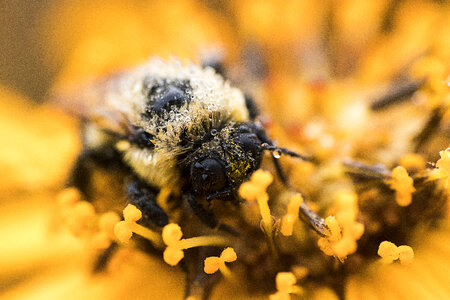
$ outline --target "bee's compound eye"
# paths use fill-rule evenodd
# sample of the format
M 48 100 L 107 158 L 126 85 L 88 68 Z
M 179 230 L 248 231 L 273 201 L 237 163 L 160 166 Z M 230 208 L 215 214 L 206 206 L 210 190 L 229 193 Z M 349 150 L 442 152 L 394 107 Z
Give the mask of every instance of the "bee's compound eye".
M 228 182 L 225 170 L 222 164 L 218 160 L 210 158 L 207 158 L 193 164 L 191 168 L 191 179 L 195 192 L 198 193 L 205 194 L 222 190 L 228 183 Z
M 262 143 L 256 135 L 252 133 L 243 133 L 239 134 L 239 141 L 244 150 L 248 152 L 251 152 L 254 158 L 258 157 L 260 155 L 261 151 L 261 145 Z

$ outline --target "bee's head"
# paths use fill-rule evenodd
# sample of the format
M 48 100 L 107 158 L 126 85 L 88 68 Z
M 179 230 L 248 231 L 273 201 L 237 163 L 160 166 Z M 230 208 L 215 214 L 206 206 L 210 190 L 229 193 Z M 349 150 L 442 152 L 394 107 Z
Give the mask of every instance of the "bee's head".
M 224 199 L 233 194 L 237 189 L 241 183 L 248 179 L 251 174 L 260 166 L 263 150 L 263 144 L 250 124 L 243 123 L 231 125 L 222 129 L 208 141 L 203 143 L 201 147 L 191 160 L 190 173 L 191 183 L 195 193 L 198 195 L 206 195 L 207 199 L 218 198 Z

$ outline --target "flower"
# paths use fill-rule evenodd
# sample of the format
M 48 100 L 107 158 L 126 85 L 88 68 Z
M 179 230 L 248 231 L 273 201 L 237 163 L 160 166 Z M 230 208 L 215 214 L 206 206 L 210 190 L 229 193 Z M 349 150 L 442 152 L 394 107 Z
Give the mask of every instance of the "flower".
M 264 116 L 259 120 L 278 145 L 313 155 L 315 160 L 308 162 L 276 155 L 264 157 L 260 171 L 241 186 L 241 196 L 246 200 L 236 206 L 214 200 L 210 209 L 221 212 L 219 220 L 237 226 L 241 238 L 208 230 L 188 220 L 192 215 L 181 213 L 171 190 L 162 190 L 156 200 L 170 215 L 169 238 L 161 229 L 142 226 L 138 209 L 130 207 L 124 211 L 121 183 L 107 172 L 97 172 L 90 180 L 98 186 L 95 201 L 89 203 L 78 190 L 63 188 L 72 163 L 81 148 L 76 121 L 45 105 L 33 105 L 21 95 L 0 85 L 0 167 L 3 171 L 0 182 L 0 229 L 2 240 L 0 259 L 4 299 L 130 298 L 182 299 L 186 280 L 179 264 L 196 255 L 201 256 L 198 265 L 211 257 L 212 266 L 225 266 L 220 250 L 232 246 L 240 256 L 233 265 L 233 279 L 222 282 L 213 292 L 212 297 L 245 299 L 256 291 L 265 297 L 290 298 L 289 288 L 301 287 L 302 296 L 309 299 L 402 299 L 449 299 L 448 279 L 449 209 L 449 155 L 447 130 L 449 126 L 449 9 L 447 4 L 421 0 L 368 2 L 352 0 L 336 4 L 289 0 L 282 7 L 274 0 L 236 2 L 231 1 L 210 6 L 191 0 L 155 1 L 130 5 L 128 1 L 116 0 L 105 3 L 95 0 L 88 3 L 56 3 L 32 24 L 46 36 L 32 37 L 34 47 L 22 47 L 27 53 L 36 48 L 43 49 L 25 75 L 22 66 L 15 66 L 5 78 L 24 78 L 23 82 L 33 82 L 33 69 L 38 70 L 42 93 L 47 92 L 54 73 L 48 66 L 63 66 L 56 85 L 67 86 L 69 81 L 108 73 L 139 62 L 150 54 L 163 55 L 172 53 L 193 59 L 202 47 L 213 43 L 225 49 L 230 79 L 253 93 L 264 109 Z M 320 215 L 325 216 L 326 237 L 319 236 L 297 217 L 304 213 L 303 199 Z M 90 270 L 110 252 L 111 256 L 105 271 L 95 275 Z M 272 159 L 278 161 L 286 172 L 289 189 L 282 184 Z M 341 162 L 349 157 L 361 163 L 350 168 Z M 20 30 L 12 30 L 19 41 L 25 39 Z M 206 249 L 213 244 L 212 253 L 200 253 Z M 227 277 L 222 273 L 202 278 Z M 8 64 L 18 60 L 4 59 Z M 117 147 L 128 148 L 128 142 Z

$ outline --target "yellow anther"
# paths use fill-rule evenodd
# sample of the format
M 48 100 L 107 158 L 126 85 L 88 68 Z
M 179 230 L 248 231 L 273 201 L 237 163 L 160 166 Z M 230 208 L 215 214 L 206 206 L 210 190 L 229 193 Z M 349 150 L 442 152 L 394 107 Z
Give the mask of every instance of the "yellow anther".
M 242 184 L 239 189 L 239 195 L 248 201 L 254 201 L 258 199 L 262 195 L 266 194 L 266 190 L 268 186 L 272 183 L 273 177 L 270 172 L 266 171 L 260 169 L 254 172 L 249 181 Z
M 258 196 L 261 192 L 261 188 L 253 183 L 251 182 L 246 182 L 242 184 L 241 185 L 239 189 L 239 194 L 240 196 L 248 201 L 255 201 Z
M 118 214 L 114 212 L 108 212 L 103 214 L 102 214 L 99 219 L 99 225 L 100 231 L 105 232 L 108 236 L 112 238 L 114 235 L 114 228 L 116 224 L 120 221 L 120 218 Z
M 231 262 L 236 261 L 237 257 L 237 255 L 233 248 L 229 247 L 225 249 L 221 252 L 220 259 L 224 261 L 225 262 Z
M 135 206 L 131 204 L 128 204 L 123 211 L 123 215 L 126 222 L 135 222 L 142 218 L 142 212 Z
M 394 168 L 392 172 L 392 179 L 389 183 L 391 188 L 396 191 L 396 201 L 398 205 L 403 206 L 407 206 L 411 203 L 412 199 L 412 193 L 416 190 L 413 186 L 413 180 L 408 174 L 405 168 L 401 166 L 397 166 L 399 167 Z
M 219 257 L 211 256 L 213 257 L 207 257 L 204 262 L 204 272 L 208 274 L 212 274 L 218 271 L 220 266 L 223 262 L 222 261 Z
M 319 238 L 318 243 L 318 245 L 322 252 L 329 256 L 333 256 L 334 254 L 334 252 L 332 247 L 332 243 L 327 239 L 329 238 Z
M 349 236 L 344 236 L 341 240 L 337 241 L 332 247 L 335 256 L 336 256 L 342 260 L 348 255 L 355 252 L 357 248 L 357 244 L 355 239 Z
M 289 272 L 281 272 L 277 274 L 276 279 L 276 287 L 278 291 L 287 292 L 289 292 L 294 285 L 295 285 L 297 281 L 295 276 L 293 273 Z
M 271 173 L 270 172 L 260 169 L 256 171 L 255 171 L 251 177 L 251 181 L 256 184 L 260 186 L 265 189 L 272 183 L 273 179 L 273 177 Z
M 207 257 L 204 262 L 204 269 L 205 273 L 209 274 L 213 274 L 219 270 L 221 270 L 222 274 L 230 279 L 231 275 L 231 274 L 228 268 L 226 267 L 225 262 L 231 262 L 236 261 L 237 257 L 237 256 L 233 248 L 229 247 L 225 249 L 221 253 L 220 257 L 210 256 L 212 257 Z
M 162 234 L 162 238 L 167 247 L 164 253 L 164 259 L 168 264 L 173 266 L 177 264 L 184 256 L 183 250 L 195 247 L 204 246 L 216 246 L 229 244 L 229 241 L 225 237 L 219 236 L 202 236 L 189 238 L 185 239 L 181 239 L 183 234 L 179 225 L 174 223 L 166 225 L 163 229 Z
M 92 241 L 91 241 L 93 248 L 98 249 L 104 249 L 108 248 L 111 244 L 111 238 L 104 232 L 98 232 L 92 237 Z
M 399 257 L 400 263 L 403 265 L 407 265 L 411 263 L 412 263 L 414 257 L 414 253 L 412 248 L 409 246 L 403 245 L 398 247 Z
M 154 245 L 158 247 L 162 247 L 161 238 L 160 234 L 157 232 L 155 232 L 148 228 L 136 223 L 136 221 L 142 217 L 142 213 L 133 205 L 129 204 L 123 211 L 124 219 L 126 220 L 117 223 L 114 227 L 114 233 L 119 241 L 123 243 L 127 243 L 132 236 L 133 232 L 151 241 Z
M 398 251 L 398 247 L 393 243 L 388 241 L 383 241 L 379 246 L 378 251 L 378 255 L 387 261 L 393 261 L 398 259 L 399 255 Z
M 270 295 L 269 299 L 272 300 L 290 300 L 291 298 L 289 294 L 290 293 L 286 293 L 280 291 Z
M 382 258 L 385 263 L 390 263 L 395 260 L 399 259 L 401 264 L 404 265 L 410 264 L 412 262 L 414 255 L 413 249 L 409 246 L 403 245 L 398 247 L 393 243 L 386 241 L 384 241 L 379 245 L 378 254 Z
M 81 195 L 78 189 L 71 187 L 63 190 L 58 194 L 57 198 L 57 202 L 61 207 L 65 207 L 70 206 L 81 200 Z
M 351 227 L 346 228 L 346 233 L 350 236 L 356 240 L 359 240 L 362 236 L 364 232 L 365 228 L 363 224 L 355 222 L 356 223 L 353 223 Z
M 163 254 L 163 258 L 166 263 L 172 266 L 176 266 L 184 257 L 184 253 L 181 249 L 174 247 L 169 246 L 169 247 L 166 248 Z
M 94 216 L 95 216 L 95 210 L 92 204 L 86 201 L 81 201 L 74 204 L 72 212 L 73 215 L 80 219 L 80 221 L 88 219 Z
M 172 223 L 167 225 L 163 228 L 162 235 L 163 240 L 166 245 L 174 245 L 180 241 L 183 235 L 183 234 L 179 225 L 174 223 Z
M 357 251 L 357 245 L 356 241 L 361 238 L 364 231 L 364 227 L 363 224 L 357 222 L 358 210 L 358 197 L 356 193 L 349 191 L 339 191 L 336 195 L 336 218 L 330 216 L 325 220 L 329 233 L 329 237 L 320 239 L 318 244 L 321 250 L 327 255 L 331 255 L 336 257 L 342 261 L 349 255 Z
M 328 237 L 328 238 L 331 242 L 335 242 L 340 240 L 342 238 L 341 229 L 338 222 L 334 216 L 329 216 L 325 219 L 325 223 L 327 226 L 328 230 L 330 234 Z
M 119 221 L 114 227 L 114 233 L 118 240 L 123 243 L 128 243 L 128 242 L 131 238 L 133 234 L 133 233 L 128 223 L 124 221 Z

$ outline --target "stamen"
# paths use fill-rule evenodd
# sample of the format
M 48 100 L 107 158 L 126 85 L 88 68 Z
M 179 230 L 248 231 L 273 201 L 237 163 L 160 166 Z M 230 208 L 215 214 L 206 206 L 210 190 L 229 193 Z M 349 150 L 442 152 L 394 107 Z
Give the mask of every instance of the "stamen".
M 291 236 L 293 232 L 293 227 L 295 223 L 295 222 L 298 218 L 300 207 L 303 201 L 302 195 L 298 193 L 296 194 L 290 198 L 287 211 L 287 214 L 283 217 L 281 225 L 281 233 L 285 236 Z
M 295 285 L 297 281 L 297 280 L 294 274 L 290 272 L 281 272 L 277 274 L 276 279 L 276 284 L 277 292 L 271 295 L 270 296 L 270 300 L 282 300 L 291 299 L 290 294 L 301 294 L 303 290 L 299 287 Z
M 403 265 L 407 265 L 411 263 L 412 263 L 414 255 L 413 249 L 409 246 L 403 245 L 398 247 L 399 255 L 399 259 L 401 264 Z
M 212 256 L 205 259 L 204 264 L 204 271 L 208 274 L 212 274 L 220 270 L 223 276 L 229 280 L 232 280 L 232 276 L 231 272 L 225 263 L 233 262 L 237 260 L 237 256 L 233 248 L 229 247 L 224 249 L 219 257 Z
M 220 265 L 222 262 L 220 258 L 218 257 L 212 256 L 214 257 L 207 257 L 204 262 L 204 272 L 208 274 L 213 274 L 219 270 Z
M 336 202 L 336 217 L 331 216 L 327 217 L 325 221 L 329 234 L 326 238 L 319 239 L 318 244 L 319 248 L 327 255 L 337 257 L 342 263 L 347 256 L 357 251 L 357 245 L 356 241 L 360 239 L 364 231 L 364 225 L 356 221 L 358 213 L 357 196 L 355 193 L 346 191 L 339 191 L 336 195 L 335 204 Z
M 97 249 L 106 249 L 110 246 L 112 241 L 115 237 L 114 228 L 116 224 L 121 220 L 118 214 L 114 212 L 108 212 L 101 215 L 98 221 L 99 232 L 94 235 L 92 239 L 92 246 Z
M 386 264 L 391 263 L 396 260 L 400 260 L 401 265 L 407 265 L 411 263 L 413 259 L 414 255 L 413 249 L 409 246 L 403 245 L 398 247 L 393 243 L 388 241 L 384 241 L 379 245 L 378 254 L 382 259 L 382 262 Z
M 268 203 L 269 197 L 266 191 L 267 187 L 272 183 L 273 177 L 270 172 L 266 171 L 260 169 L 253 173 L 249 181 L 244 183 L 240 185 L 239 192 L 240 196 L 248 201 L 257 201 L 262 219 L 262 224 L 266 235 L 267 235 L 271 249 L 273 254 L 276 254 L 276 249 L 273 242 L 273 230 L 272 217 L 270 213 L 270 209 Z
M 123 211 L 124 221 L 117 222 L 114 228 L 114 232 L 119 241 L 123 243 L 127 243 L 132 236 L 133 232 L 147 239 L 153 243 L 157 247 L 162 247 L 162 244 L 160 235 L 146 227 L 143 226 L 136 223 L 142 216 L 142 212 L 133 205 L 129 204 Z
M 57 198 L 57 202 L 59 206 L 63 207 L 67 207 L 72 205 L 81 200 L 81 194 L 78 189 L 77 189 L 73 187 L 70 187 L 63 190 L 58 194 Z
M 407 206 L 411 204 L 412 200 L 412 193 L 416 190 L 413 186 L 413 180 L 408 174 L 405 168 L 401 166 L 397 166 L 399 167 L 394 168 L 392 172 L 392 179 L 387 181 L 391 188 L 396 191 L 396 201 L 398 205 L 403 206 Z
M 230 244 L 229 239 L 221 236 L 202 236 L 189 238 L 185 239 L 181 239 L 183 235 L 182 231 L 178 224 L 171 223 L 165 226 L 162 233 L 162 238 L 167 247 L 164 253 L 164 261 L 170 265 L 174 266 L 178 264 L 184 256 L 183 250 L 196 247 L 205 246 L 224 246 Z
M 88 232 L 91 227 L 92 223 L 95 219 L 95 210 L 92 204 L 86 201 L 80 201 L 72 205 L 68 214 L 66 221 L 68 227 L 74 235 L 79 236 L 83 234 Z

